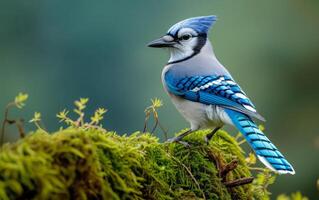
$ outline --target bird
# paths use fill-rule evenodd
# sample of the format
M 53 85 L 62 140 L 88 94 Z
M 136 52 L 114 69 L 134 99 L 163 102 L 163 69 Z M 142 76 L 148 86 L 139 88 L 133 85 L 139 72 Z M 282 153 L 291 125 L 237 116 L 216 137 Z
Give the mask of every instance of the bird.
M 168 142 L 178 142 L 185 145 L 189 145 L 182 139 L 191 133 L 201 129 L 211 129 L 212 131 L 204 137 L 208 144 L 215 133 L 225 125 L 230 125 L 236 127 L 241 133 L 254 151 L 260 161 L 269 169 L 279 174 L 295 174 L 295 170 L 275 146 L 258 127 L 254 120 L 266 121 L 257 111 L 255 106 L 238 84 L 235 81 L 229 72 L 219 61 L 216 57 L 211 43 L 208 38 L 208 33 L 217 20 L 216 15 L 189 18 L 179 22 L 170 27 L 166 33 L 159 38 L 149 43 L 148 47 L 169 49 L 170 57 L 167 63 L 163 68 L 161 78 L 164 89 L 181 115 L 190 123 L 190 129 L 179 135 L 168 140 Z

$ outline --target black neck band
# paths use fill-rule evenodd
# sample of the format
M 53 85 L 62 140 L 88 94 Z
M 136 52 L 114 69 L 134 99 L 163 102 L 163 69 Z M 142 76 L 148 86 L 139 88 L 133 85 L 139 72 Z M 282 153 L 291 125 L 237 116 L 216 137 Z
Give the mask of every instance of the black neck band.
M 207 34 L 200 34 L 196 37 L 198 37 L 198 40 L 196 45 L 193 50 L 193 53 L 191 55 L 176 61 L 169 62 L 166 64 L 172 64 L 181 62 L 189 59 L 193 57 L 199 53 L 204 45 L 205 45 L 207 38 Z

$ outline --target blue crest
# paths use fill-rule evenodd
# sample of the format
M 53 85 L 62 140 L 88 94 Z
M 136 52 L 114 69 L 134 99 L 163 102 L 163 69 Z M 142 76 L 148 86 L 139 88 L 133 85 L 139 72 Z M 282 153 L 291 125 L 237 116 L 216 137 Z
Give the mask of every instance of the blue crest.
M 171 27 L 168 31 L 168 33 L 174 36 L 181 28 L 191 28 L 197 32 L 200 33 L 207 33 L 210 28 L 214 23 L 217 19 L 217 17 L 213 15 L 211 16 L 205 16 L 197 17 L 186 19 L 177 23 Z

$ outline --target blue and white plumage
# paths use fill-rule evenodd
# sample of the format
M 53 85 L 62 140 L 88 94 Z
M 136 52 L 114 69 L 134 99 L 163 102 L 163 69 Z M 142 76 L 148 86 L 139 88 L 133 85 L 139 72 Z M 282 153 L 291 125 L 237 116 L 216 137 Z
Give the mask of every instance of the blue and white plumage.
M 293 168 L 284 157 L 265 135 L 258 128 L 252 118 L 263 120 L 265 119 L 257 112 L 255 107 L 251 101 L 235 81 L 230 74 L 217 59 L 213 51 L 212 46 L 207 38 L 209 28 L 213 25 L 216 20 L 216 16 L 204 16 L 184 20 L 172 26 L 163 37 L 154 41 L 149 44 L 150 47 L 165 48 L 169 48 L 171 55 L 169 60 L 162 72 L 162 81 L 165 89 L 171 98 L 173 103 L 186 120 L 190 123 L 192 131 L 204 128 L 215 128 L 213 133 L 225 124 L 233 125 L 243 134 L 245 138 L 257 155 L 257 156 L 268 168 L 281 174 L 289 173 L 294 174 L 295 172 Z M 186 132 L 170 141 L 178 141 L 191 132 Z

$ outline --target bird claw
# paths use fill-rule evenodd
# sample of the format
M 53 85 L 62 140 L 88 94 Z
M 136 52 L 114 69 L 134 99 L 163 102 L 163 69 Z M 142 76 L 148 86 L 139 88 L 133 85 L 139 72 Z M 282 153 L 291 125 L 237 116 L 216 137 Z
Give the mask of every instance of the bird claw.
M 183 141 L 179 141 L 177 142 L 188 148 L 192 147 L 191 146 L 188 142 Z
M 178 137 L 176 137 L 168 139 L 165 143 L 177 143 L 181 144 L 186 147 L 189 148 L 192 146 L 188 143 L 189 142 L 183 141 Z
M 204 140 L 207 146 L 208 144 L 209 146 L 210 139 L 206 136 L 208 135 L 204 136 Z
M 168 139 L 164 142 L 167 143 L 172 143 L 177 142 L 177 141 L 176 137 Z
M 204 140 L 208 146 L 209 144 L 209 142 L 215 134 L 222 126 L 219 126 L 217 127 L 210 132 L 209 134 L 205 135 Z

